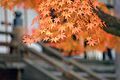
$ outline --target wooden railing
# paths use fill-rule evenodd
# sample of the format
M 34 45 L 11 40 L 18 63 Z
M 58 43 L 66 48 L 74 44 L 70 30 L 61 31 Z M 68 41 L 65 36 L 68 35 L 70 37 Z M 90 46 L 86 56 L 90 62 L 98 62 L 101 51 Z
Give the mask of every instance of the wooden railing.
M 40 43 L 40 42 L 38 43 L 41 47 L 42 45 L 43 51 L 42 55 L 40 52 L 39 52 L 31 48 L 30 48 L 24 44 L 22 43 L 20 43 L 16 44 L 20 46 L 17 48 L 22 48 L 27 51 L 28 56 L 30 54 L 37 56 L 40 61 L 41 59 L 45 61 L 47 63 L 53 66 L 58 69 L 64 74 L 65 74 L 65 77 L 77 80 L 89 80 L 85 78 L 84 77 L 77 74 L 78 73 L 73 70 L 68 68 L 68 69 L 63 66 L 65 66 L 69 67 L 70 66 L 76 67 L 78 69 L 83 71 L 89 75 L 91 78 L 92 76 L 92 80 L 107 80 L 103 77 L 98 75 L 87 67 L 80 63 L 72 59 L 67 59 L 63 56 L 58 51 L 53 49 L 49 47 L 44 45 L 44 43 Z M 23 54 L 22 58 L 25 63 L 30 65 L 34 67 L 35 68 L 36 68 L 41 71 L 41 69 L 43 73 L 48 74 L 46 75 L 50 77 L 54 80 L 60 80 L 60 79 L 50 74 L 47 70 L 43 70 L 42 68 L 37 68 L 32 62 L 31 63 L 32 59 L 28 59 L 30 58 L 23 56 L 27 54 L 25 53 L 23 53 Z M 11 46 L 15 46 L 15 45 L 10 43 L 6 43 L 0 42 L 0 45 Z M 7 32 L 9 33 L 4 32 L 0 32 L 0 34 L 3 34 L 12 35 L 14 34 Z M 0 58 L 3 60 L 5 59 L 6 61 L 6 58 Z M 20 50 L 22 49 L 17 49 Z M 10 56 L 5 56 L 8 57 Z

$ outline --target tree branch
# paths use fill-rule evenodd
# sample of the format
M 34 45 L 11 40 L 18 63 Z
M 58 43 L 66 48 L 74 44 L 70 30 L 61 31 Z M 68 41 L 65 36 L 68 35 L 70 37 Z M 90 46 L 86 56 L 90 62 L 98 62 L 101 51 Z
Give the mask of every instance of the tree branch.
M 107 32 L 113 35 L 118 36 L 120 37 L 120 20 L 116 18 L 115 17 L 105 13 L 99 9 L 99 12 L 97 12 L 100 18 L 104 21 L 107 26 L 107 27 L 102 28 Z

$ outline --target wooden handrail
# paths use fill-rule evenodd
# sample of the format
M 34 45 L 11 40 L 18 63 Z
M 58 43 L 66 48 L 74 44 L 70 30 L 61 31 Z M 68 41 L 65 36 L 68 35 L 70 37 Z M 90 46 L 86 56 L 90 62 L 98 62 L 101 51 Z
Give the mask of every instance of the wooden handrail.
M 70 69 L 69 70 L 63 67 L 64 64 L 62 63 L 58 60 L 54 58 L 52 58 L 48 56 L 45 54 L 41 54 L 35 50 L 31 48 L 26 47 L 28 46 L 22 45 L 24 48 L 25 49 L 31 53 L 35 55 L 41 59 L 42 59 L 52 65 L 59 69 L 64 73 L 68 75 L 70 75 L 68 76 L 74 78 L 72 79 L 82 80 L 86 80 L 88 79 L 84 78 L 81 76 L 79 75 L 78 77 L 77 73 L 76 73 Z
M 8 32 L 0 31 L 0 34 L 10 35 L 14 35 L 13 34 L 12 32 Z
M 0 45 L 3 46 L 11 46 L 13 44 L 6 42 L 0 42 Z
M 56 50 L 51 48 L 47 46 L 45 46 L 45 44 L 41 42 L 38 42 L 39 45 L 42 46 L 43 50 L 45 53 L 46 54 L 56 56 L 54 57 L 61 60 L 65 60 L 62 58 L 64 58 L 61 54 L 61 53 Z
M 80 69 L 81 69 L 90 75 L 98 80 L 105 80 L 105 79 L 99 76 L 95 73 L 89 69 L 85 69 L 87 68 L 85 67 L 81 64 L 72 59 L 70 60 L 66 60 L 64 57 L 60 56 L 60 52 L 59 52 L 56 50 L 44 45 L 43 43 L 39 43 L 39 45 L 40 45 L 44 48 L 48 50 L 48 52 L 53 52 L 51 53 L 61 58 L 62 60 L 63 58 L 63 61 L 70 63 L 75 66 L 79 68 Z
M 4 46 L 17 48 L 18 44 L 17 46 L 17 43 L 4 42 L 0 42 L 0 46 Z
M 36 69 L 46 75 L 54 80 L 61 80 L 55 76 L 51 75 L 51 73 L 44 69 L 39 67 L 39 68 L 34 65 L 30 60 L 26 59 L 24 59 L 24 62 L 28 65 Z

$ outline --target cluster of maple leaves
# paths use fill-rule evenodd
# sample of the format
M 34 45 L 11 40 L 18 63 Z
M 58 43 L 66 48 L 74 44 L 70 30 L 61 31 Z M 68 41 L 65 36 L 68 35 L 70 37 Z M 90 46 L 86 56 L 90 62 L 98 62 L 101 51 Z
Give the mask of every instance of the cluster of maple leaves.
M 50 46 L 57 48 L 61 50 L 67 55 L 70 53 L 73 55 L 79 54 L 85 50 L 85 48 L 89 49 L 94 48 L 101 50 L 103 50 L 107 47 L 112 45 L 113 47 L 113 44 L 111 44 L 111 40 L 109 40 L 113 38 L 113 36 L 103 31 L 102 27 L 106 27 L 104 22 L 100 19 L 95 11 L 97 11 L 97 7 L 99 7 L 99 3 L 98 0 L 23 0 L 2 0 L 0 5 L 11 8 L 17 5 L 22 5 L 22 6 L 27 8 L 30 7 L 34 9 L 38 14 L 38 15 L 33 21 L 33 25 L 36 21 L 39 23 L 39 27 L 33 31 L 32 35 L 25 35 L 23 41 L 27 43 L 31 43 L 35 42 L 42 41 L 49 43 Z M 86 40 L 87 46 L 86 48 L 84 43 Z

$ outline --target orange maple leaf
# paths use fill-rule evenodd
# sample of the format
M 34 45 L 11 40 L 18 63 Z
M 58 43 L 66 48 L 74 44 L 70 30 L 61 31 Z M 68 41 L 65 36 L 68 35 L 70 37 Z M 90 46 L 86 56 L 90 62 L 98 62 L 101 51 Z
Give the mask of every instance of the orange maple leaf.
M 87 37 L 87 43 L 89 46 L 93 46 L 97 44 L 97 40 L 90 38 L 92 37 Z
M 60 22 L 60 18 L 55 18 L 54 21 L 56 23 Z
M 73 27 L 74 23 L 70 22 L 68 24 L 67 22 L 67 27 L 68 25 L 69 29 L 73 29 L 74 25 Z
M 48 10 L 44 11 L 41 13 L 42 18 L 43 17 L 45 17 L 50 14 L 50 11 Z
M 62 14 L 65 18 L 66 19 L 70 18 L 71 17 L 69 13 L 65 12 L 62 13 Z
M 87 30 L 92 30 L 94 26 L 95 25 L 91 23 L 86 25 L 87 26 Z
M 59 2 L 59 5 L 62 7 L 64 4 L 64 2 Z
M 81 28 L 79 26 L 77 29 L 75 26 L 72 30 L 73 35 L 74 34 L 77 33 L 81 31 Z
M 58 31 L 61 32 L 63 32 L 67 29 L 63 26 L 61 26 Z
M 70 13 L 76 12 L 75 9 L 76 8 L 70 8 L 68 9 Z
M 23 42 L 27 44 L 30 44 L 36 41 L 29 35 L 24 35 L 23 38 Z
M 72 4 L 73 1 L 69 0 L 67 0 L 68 5 L 69 4 Z
M 65 37 L 66 39 L 66 37 L 65 33 L 62 33 L 58 35 L 58 38 L 63 40 Z
M 51 31 L 47 31 L 44 33 L 48 36 L 50 36 L 54 33 L 49 32 Z
M 59 38 L 57 37 L 55 37 L 51 39 L 51 42 L 55 42 L 55 44 L 58 40 L 59 42 Z
M 48 37 L 46 37 L 42 39 L 44 40 L 42 41 L 47 41 L 51 38 Z

